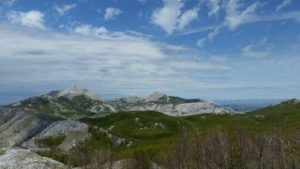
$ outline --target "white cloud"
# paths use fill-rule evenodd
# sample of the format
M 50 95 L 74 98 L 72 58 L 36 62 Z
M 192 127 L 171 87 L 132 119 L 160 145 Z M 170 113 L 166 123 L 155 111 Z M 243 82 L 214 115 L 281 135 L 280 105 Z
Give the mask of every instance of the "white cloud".
M 196 42 L 197 47 L 198 46 L 199 47 L 203 47 L 204 45 L 207 40 L 206 38 L 202 38 L 200 39 Z
M 253 45 L 249 45 L 242 48 L 242 54 L 245 56 L 249 57 L 260 58 L 264 57 L 269 56 L 269 53 L 266 51 L 258 51 L 253 49 L 254 47 Z
M 177 24 L 177 20 L 178 18 L 181 14 L 181 8 L 185 5 L 180 1 L 182 0 L 164 0 L 164 6 L 161 8 L 157 9 L 153 12 L 152 19 L 153 23 L 159 26 L 165 31 L 169 34 L 171 34 L 176 28 Z
M 57 11 L 59 15 L 63 15 L 67 12 L 77 7 L 77 5 L 75 4 L 68 4 L 66 5 L 56 6 L 54 7 L 56 11 Z
M 92 35 L 97 36 L 102 35 L 108 33 L 108 30 L 104 27 L 94 27 L 90 25 L 81 25 L 77 27 L 74 30 L 74 32 L 85 35 Z
M 277 6 L 276 10 L 278 11 L 282 9 L 291 3 L 291 0 L 283 0 L 281 4 Z
M 220 29 L 222 28 L 219 27 L 217 27 L 211 31 L 207 34 L 207 37 L 199 39 L 196 44 L 198 47 L 203 47 L 206 42 L 208 41 L 212 41 L 215 37 L 216 36 L 220 33 Z
M 39 83 L 51 85 L 67 84 L 66 87 L 75 84 L 94 87 L 100 92 L 114 93 L 131 92 L 134 90 L 139 90 L 143 92 L 151 91 L 163 88 L 173 89 L 182 88 L 187 85 L 191 85 L 195 88 L 206 84 L 194 76 L 190 76 L 191 71 L 195 75 L 199 76 L 203 73 L 207 76 L 222 73 L 231 69 L 228 65 L 213 64 L 208 62 L 190 59 L 183 57 L 191 54 L 192 50 L 184 47 L 161 43 L 139 37 L 109 31 L 103 28 L 96 28 L 86 25 L 80 26 L 74 30 L 78 32 L 89 36 L 84 36 L 76 34 L 64 34 L 40 31 L 38 30 L 33 32 L 22 27 L 18 28 L 11 26 L 0 24 L 0 44 L 7 44 L 1 47 L 0 60 L 1 65 L 0 70 L 1 82 L 1 86 L 5 86 L 16 87 L 20 84 L 27 86 L 39 85 Z M 97 35 L 104 33 L 108 38 L 103 38 Z M 180 83 L 184 80 L 185 84 Z M 15 44 L 19 44 L 17 48 Z
M 164 0 L 164 6 L 155 10 L 154 11 L 152 15 L 152 22 L 156 25 L 160 27 L 166 32 L 171 35 L 175 30 L 179 30 L 184 28 L 188 25 L 194 20 L 198 18 L 198 8 L 194 8 L 184 12 L 181 10 L 184 6 L 184 4 L 182 0 Z
M 225 25 L 232 29 L 232 30 L 243 24 L 254 17 L 255 17 L 255 12 L 259 4 L 258 2 L 254 3 L 243 10 L 242 7 L 242 3 L 241 5 L 240 0 L 229 0 L 228 4 L 227 5 L 226 10 Z
M 12 23 L 16 24 L 20 24 L 29 27 L 36 28 L 45 29 L 44 22 L 44 14 L 38 11 L 21 12 L 13 11 L 12 11 L 7 14 L 7 20 Z
M 218 16 L 218 15 L 221 9 L 221 0 L 208 0 L 207 2 L 210 9 L 210 11 L 208 13 L 209 16 L 216 15 L 214 16 Z
M 290 11 L 292 12 L 278 13 L 273 14 L 269 15 L 259 16 L 253 14 L 251 17 L 246 18 L 241 22 L 239 22 L 239 25 L 244 24 L 248 24 L 260 22 L 269 22 L 274 21 L 291 20 L 295 20 L 296 22 L 300 22 L 300 12 L 298 11 Z M 221 27 L 228 26 L 228 24 L 226 22 L 225 24 L 218 26 L 215 25 L 204 27 L 194 29 L 181 32 L 177 34 L 177 36 L 181 36 L 203 32 L 215 29 L 217 27 Z M 232 27 L 232 29 L 236 28 L 237 27 Z
M 198 18 L 198 9 L 196 8 L 189 10 L 183 13 L 179 19 L 178 17 L 178 29 L 183 29 L 192 21 Z
M 214 37 L 220 33 L 220 28 L 218 27 L 216 28 L 212 31 L 208 33 L 207 39 L 209 40 L 213 40 Z
M 259 17 L 257 16 L 253 17 L 250 19 L 244 22 L 247 23 L 264 22 L 274 21 L 287 20 L 300 20 L 300 12 L 298 11 L 290 11 L 292 12 L 288 12 L 277 14 L 275 14 L 263 16 L 259 16 Z
M 194 29 L 183 31 L 176 34 L 174 35 L 177 36 L 181 36 L 193 34 L 201 32 L 205 32 L 213 30 L 217 28 L 219 26 L 205 26 L 207 27 L 202 27 Z
M 122 13 L 122 10 L 118 9 L 119 8 L 115 8 L 109 7 L 111 8 L 106 8 L 105 12 L 106 12 L 104 16 L 105 21 L 106 20 L 110 20 L 114 19 L 114 18 Z

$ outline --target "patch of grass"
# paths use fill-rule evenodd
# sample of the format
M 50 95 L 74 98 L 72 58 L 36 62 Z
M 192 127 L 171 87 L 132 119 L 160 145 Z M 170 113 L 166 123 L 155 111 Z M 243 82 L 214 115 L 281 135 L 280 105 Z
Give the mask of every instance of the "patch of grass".
M 60 162 L 65 163 L 63 164 L 68 164 L 70 157 L 71 156 L 66 153 L 58 150 L 48 150 L 46 151 L 41 151 L 35 152 L 39 155 L 45 157 L 51 158 Z
M 65 136 L 63 135 L 60 135 L 56 136 L 51 136 L 44 138 L 35 140 L 35 143 L 41 147 L 45 147 L 44 146 L 52 148 L 59 146 L 63 141 L 65 138 Z
M 182 118 L 168 116 L 164 114 L 158 112 L 148 111 L 143 112 L 123 112 L 115 114 L 110 115 L 102 118 L 85 118 L 80 120 L 90 125 L 90 128 L 95 127 L 102 128 L 107 130 L 113 126 L 112 130 L 110 132 L 111 134 L 130 141 L 134 143 L 132 146 L 128 147 L 124 145 L 116 148 L 116 151 L 123 156 L 128 156 L 133 154 L 136 150 L 141 149 L 146 151 L 151 150 L 155 150 L 159 151 L 168 147 L 172 141 L 176 140 L 177 137 L 183 127 L 187 128 L 191 128 L 192 124 L 188 121 Z M 95 131 L 95 129 L 90 129 L 92 134 L 94 145 L 100 144 L 105 145 L 103 141 L 103 136 Z M 159 123 L 164 126 L 155 126 L 155 123 Z M 108 141 L 110 143 L 107 146 L 113 147 L 112 143 Z
M 186 99 L 178 97 L 172 96 L 168 96 L 168 99 L 167 97 L 163 97 L 159 99 L 156 101 L 151 101 L 152 103 L 161 104 L 173 104 L 178 105 L 176 104 L 190 103 L 199 102 L 202 100 L 198 99 Z
M 0 150 L 0 156 L 4 154 L 5 152 L 5 150 L 1 149 Z

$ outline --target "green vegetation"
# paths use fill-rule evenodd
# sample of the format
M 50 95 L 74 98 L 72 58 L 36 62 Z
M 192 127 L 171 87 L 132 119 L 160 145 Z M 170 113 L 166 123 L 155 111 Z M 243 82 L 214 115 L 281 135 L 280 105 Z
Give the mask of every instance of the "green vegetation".
M 251 133 L 263 133 L 274 130 L 280 128 L 286 132 L 291 132 L 295 130 L 300 130 L 300 103 L 296 104 L 289 104 L 283 103 L 275 106 L 270 106 L 256 111 L 243 114 L 225 115 L 208 114 L 185 117 L 185 119 L 194 122 L 201 132 L 205 132 L 216 127 L 229 132 L 234 130 L 237 128 L 242 128 Z
M 186 168 L 193 168 L 197 165 L 206 166 L 206 168 L 212 168 L 216 167 L 247 168 L 260 165 L 265 165 L 267 169 L 269 163 L 274 163 L 275 168 L 279 168 L 283 165 L 290 166 L 297 166 L 300 159 L 299 139 L 300 127 L 300 103 L 294 103 L 286 102 L 281 104 L 264 108 L 256 111 L 244 114 L 206 114 L 184 117 L 173 117 L 157 112 L 150 111 L 138 112 L 122 112 L 99 118 L 84 118 L 79 120 L 89 125 L 90 139 L 78 146 L 75 151 L 83 156 L 87 156 L 92 154 L 96 154 L 100 151 L 107 150 L 112 151 L 120 159 L 128 158 L 133 159 L 139 164 L 149 168 L 149 163 L 154 161 L 167 168 L 173 168 L 179 164 L 171 162 L 178 161 Z M 77 157 L 72 153 L 68 156 L 54 150 L 39 153 L 42 155 L 50 157 L 65 163 L 70 163 L 76 166 L 80 165 L 84 162 L 78 163 Z M 117 145 L 114 137 L 127 140 Z M 277 161 L 279 160 L 285 160 L 286 164 Z M 85 159 L 84 164 L 88 163 L 89 159 Z M 260 151 L 263 152 L 262 156 L 258 156 Z M 203 152 L 207 153 L 198 157 Z M 209 158 L 209 163 L 205 162 Z M 210 163 L 215 166 L 209 166 Z
M 85 118 L 80 121 L 90 124 L 90 130 L 92 134 L 92 139 L 94 144 L 97 137 L 101 140 L 98 144 L 106 145 L 103 142 L 103 134 L 100 132 L 97 133 L 95 128 L 102 128 L 108 130 L 110 129 L 111 134 L 127 140 L 127 145 L 130 141 L 134 143 L 130 146 L 124 145 L 116 148 L 119 153 L 123 155 L 132 155 L 135 150 L 142 149 L 146 151 L 159 151 L 170 144 L 178 135 L 183 127 L 191 128 L 192 126 L 189 121 L 178 117 L 171 117 L 157 112 L 148 111 L 144 112 L 123 112 L 115 114 L 110 115 L 106 117 L 100 118 Z M 107 143 L 112 141 L 106 140 Z M 110 142 L 109 146 L 113 146 Z
M 160 98 L 156 101 L 151 101 L 152 103 L 161 104 L 171 104 L 178 105 L 176 104 L 188 103 L 199 102 L 202 100 L 198 99 L 186 99 L 178 97 L 172 96 L 168 96 Z
M 95 127 L 109 130 L 111 127 L 111 134 L 133 142 L 132 146 L 118 146 L 115 150 L 120 154 L 125 156 L 132 155 L 137 150 L 142 149 L 149 153 L 163 151 L 167 149 L 179 136 L 182 130 L 197 129 L 203 136 L 211 130 L 218 129 L 231 133 L 236 131 L 237 129 L 241 129 L 250 134 L 264 134 L 279 129 L 283 130 L 287 134 L 300 129 L 300 104 L 283 104 L 269 107 L 256 111 L 244 114 L 225 114 L 221 115 L 213 114 L 206 114 L 184 117 L 171 117 L 158 112 L 147 111 L 145 112 L 122 112 L 101 118 L 85 118 L 80 120 L 95 128 Z M 92 145 L 98 145 L 98 147 L 112 147 L 113 145 L 109 139 L 103 141 L 103 133 L 100 134 L 96 132 L 96 129 L 90 129 L 93 137 L 90 143 Z M 155 124 L 162 124 L 162 126 L 155 126 Z
M 0 155 L 3 155 L 5 152 L 5 150 L 1 149 L 0 150 Z
M 93 108 L 97 111 L 101 111 L 102 104 L 104 103 L 98 100 L 93 100 L 81 95 L 82 96 L 77 96 L 75 97 L 71 100 L 63 97 L 57 98 L 37 97 L 33 97 L 22 101 L 22 106 L 25 107 L 30 108 L 29 113 L 41 114 L 51 116 L 63 118 L 74 119 L 76 120 L 85 117 L 92 117 L 96 115 L 91 109 Z M 103 111 L 109 112 L 108 110 L 102 110 Z M 106 115 L 106 113 L 104 112 L 101 114 Z
M 65 137 L 64 135 L 60 135 L 56 136 L 49 136 L 45 138 L 40 138 L 42 139 L 35 140 L 35 143 L 41 147 L 45 147 L 45 146 L 50 148 L 54 148 L 58 146 L 64 141 Z
M 61 162 L 65 164 L 68 164 L 70 160 L 70 155 L 66 153 L 59 150 L 48 150 L 44 151 L 38 151 L 37 154 L 41 156 L 48 157 Z

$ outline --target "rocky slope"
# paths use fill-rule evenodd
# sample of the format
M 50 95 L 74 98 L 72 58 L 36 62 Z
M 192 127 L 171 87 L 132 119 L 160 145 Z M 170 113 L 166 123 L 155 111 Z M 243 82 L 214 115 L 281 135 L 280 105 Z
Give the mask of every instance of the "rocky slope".
M 42 114 L 27 112 L 19 108 L 2 107 L 0 110 L 0 147 L 8 147 L 21 146 L 25 148 L 35 150 L 41 148 L 51 148 L 46 144 L 42 144 L 47 142 L 47 140 L 55 138 L 59 136 L 62 138 L 61 142 L 57 143 L 56 147 L 62 150 L 67 151 L 79 142 L 83 141 L 89 137 L 88 130 L 88 126 L 85 124 L 77 121 L 67 120 L 47 114 L 40 113 Z M 43 142 L 39 142 L 41 139 Z
M 77 121 L 65 120 L 63 121 L 57 121 L 51 124 L 41 132 L 39 133 L 22 144 L 22 147 L 33 150 L 47 149 L 52 148 L 54 147 L 67 152 L 69 151 L 75 146 L 79 143 L 83 142 L 89 138 L 88 127 L 89 126 L 85 124 Z M 53 144 L 49 145 L 49 141 L 52 140 L 56 140 L 54 139 L 58 140 Z
M 161 112 L 168 115 L 177 116 L 185 116 L 198 114 L 209 113 L 221 114 L 230 113 L 234 113 L 234 111 L 228 108 L 223 107 L 214 103 L 199 99 L 186 99 L 178 97 L 173 96 L 169 96 L 166 94 L 160 92 L 156 92 L 143 99 L 137 97 L 123 98 L 111 101 L 108 103 L 117 109 L 121 110 L 130 111 L 146 111 L 148 110 Z
M 83 89 L 78 87 L 74 87 L 72 88 L 71 88 L 63 90 L 52 91 L 47 94 L 49 96 L 59 98 L 61 97 L 66 98 L 71 100 L 75 97 L 78 96 L 82 96 L 82 95 L 90 99 L 95 100 L 100 100 L 96 94 L 86 89 Z
M 17 148 L 1 148 L 0 151 L 0 168 L 3 169 L 64 169 L 68 168 L 61 163 L 51 159 L 50 158 L 42 157 L 28 150 L 21 149 Z
M 0 107 L 0 146 L 12 146 L 21 145 L 24 147 L 33 149 L 39 147 L 35 144 L 35 140 L 44 139 L 51 136 L 55 137 L 62 136 L 65 138 L 57 147 L 67 151 L 74 142 L 82 141 L 88 137 L 87 133 L 88 127 L 84 124 L 71 120 L 77 120 L 86 117 L 102 117 L 109 114 L 121 111 L 157 111 L 168 115 L 177 116 L 183 116 L 207 113 L 215 113 L 217 114 L 232 113 L 230 109 L 225 108 L 213 103 L 198 99 L 186 99 L 178 97 L 170 96 L 164 93 L 156 92 L 146 98 L 132 97 L 122 98 L 114 100 L 103 100 L 97 97 L 97 95 L 85 89 L 76 87 L 59 91 L 53 91 L 45 95 L 29 98 L 14 104 L 9 105 L 4 107 Z M 44 149 L 45 146 L 38 145 Z
M 111 105 L 103 101 L 94 94 L 86 89 L 81 89 L 77 87 L 72 88 L 59 91 L 52 91 L 47 94 L 39 96 L 29 98 L 13 104 L 9 105 L 8 107 L 21 109 L 34 114 L 39 114 L 41 113 L 53 115 L 58 117 L 77 120 L 83 117 L 90 116 L 95 116 L 99 117 L 116 111 Z
M 0 147 L 3 146 L 15 146 L 20 144 L 26 140 L 27 139 L 35 135 L 40 132 L 54 121 L 55 121 L 55 118 L 47 118 L 46 116 L 42 117 L 42 116 L 25 113 L 23 110 L 10 108 L 0 108 Z

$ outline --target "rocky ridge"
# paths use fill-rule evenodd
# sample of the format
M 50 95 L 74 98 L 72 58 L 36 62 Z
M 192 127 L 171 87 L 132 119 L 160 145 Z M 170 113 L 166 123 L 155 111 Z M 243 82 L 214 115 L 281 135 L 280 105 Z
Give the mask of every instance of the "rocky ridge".
M 42 157 L 38 155 L 31 151 L 17 148 L 1 148 L 0 151 L 0 168 L 7 169 L 64 169 L 68 168 L 61 163 L 51 159 L 50 158 Z
M 96 94 L 86 89 L 80 88 L 75 86 L 75 87 L 62 90 L 52 91 L 45 95 L 52 97 L 58 97 L 56 98 L 62 97 L 70 99 L 70 100 L 77 96 L 82 96 L 82 95 L 88 98 L 95 100 L 101 100 Z
M 29 98 L 20 102 L 19 104 L 12 104 L 13 107 L 24 108 L 37 112 L 51 113 L 64 118 L 77 119 L 88 116 L 99 117 L 112 113 L 123 111 L 146 111 L 148 110 L 161 112 L 168 115 L 177 116 L 183 116 L 207 113 L 223 114 L 226 113 L 234 113 L 234 111 L 228 108 L 223 107 L 212 102 L 200 99 L 186 99 L 165 94 L 161 92 L 156 92 L 144 98 L 133 96 L 118 98 L 120 99 L 108 100 L 100 99 L 96 94 L 86 89 L 81 89 L 77 87 L 72 88 L 59 91 L 53 91 L 41 96 Z
M 199 99 L 186 99 L 178 97 L 172 96 L 168 96 L 167 94 L 160 92 L 155 92 L 149 96 L 143 99 L 143 98 L 136 99 L 136 101 L 132 101 L 132 99 L 123 99 L 125 98 L 119 99 L 107 102 L 118 109 L 129 111 L 146 111 L 148 110 L 161 112 L 168 115 L 175 116 L 185 116 L 198 114 L 209 113 L 221 114 L 230 113 L 234 113 L 234 111 L 228 108 L 226 108 L 212 102 L 207 101 Z M 137 98 L 139 97 L 134 97 Z

